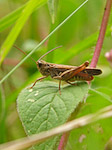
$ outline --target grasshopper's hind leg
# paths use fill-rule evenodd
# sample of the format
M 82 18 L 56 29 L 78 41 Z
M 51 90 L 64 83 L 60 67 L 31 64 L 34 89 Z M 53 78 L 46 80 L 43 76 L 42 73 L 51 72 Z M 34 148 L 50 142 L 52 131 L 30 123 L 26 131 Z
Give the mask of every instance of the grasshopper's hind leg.
M 38 78 L 31 87 L 28 88 L 33 88 L 35 86 L 36 82 L 41 80 L 47 77 L 48 76 L 45 76 Z
M 54 79 L 58 79 L 59 81 L 59 93 L 61 96 L 61 76 L 56 76 L 52 78 Z
M 61 80 L 59 80 L 59 93 L 61 96 Z
M 66 81 L 68 84 L 73 85 L 77 85 L 77 83 L 72 83 L 68 81 Z

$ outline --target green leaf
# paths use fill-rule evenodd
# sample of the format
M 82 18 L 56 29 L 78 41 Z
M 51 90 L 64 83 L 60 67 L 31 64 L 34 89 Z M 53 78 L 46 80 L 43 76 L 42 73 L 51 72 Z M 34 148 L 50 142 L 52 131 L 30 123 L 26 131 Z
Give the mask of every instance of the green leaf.
M 20 118 L 27 134 L 30 135 L 42 132 L 50 129 L 60 125 L 66 122 L 70 115 L 75 109 L 79 103 L 83 100 L 84 96 L 88 93 L 88 87 L 87 83 L 83 82 L 76 83 L 78 84 L 74 86 L 68 85 L 70 86 L 66 85 L 61 88 L 61 96 L 59 93 L 59 87 L 58 83 L 46 81 L 43 82 L 38 82 L 34 88 L 33 89 L 29 89 L 27 88 L 22 91 L 19 96 L 17 100 L 17 105 Z M 60 138 L 60 136 L 56 136 L 56 137 L 49 140 L 39 145 L 35 146 L 37 148 L 35 149 L 48 150 L 54 150 L 54 146 L 56 150 L 56 148 Z
M 56 14 L 57 10 L 57 6 L 58 0 L 48 0 L 48 4 L 50 15 L 51 15 L 52 23 L 56 22 L 55 21 Z

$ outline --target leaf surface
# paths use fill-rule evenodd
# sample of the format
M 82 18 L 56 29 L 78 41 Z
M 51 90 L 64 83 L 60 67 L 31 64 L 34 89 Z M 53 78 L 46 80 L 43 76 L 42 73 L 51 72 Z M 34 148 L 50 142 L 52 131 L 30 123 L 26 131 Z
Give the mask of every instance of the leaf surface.
M 45 81 L 43 82 L 38 82 L 34 88 L 32 89 L 28 89 L 28 87 L 21 92 L 17 100 L 17 103 L 19 115 L 24 127 L 27 134 L 30 135 L 42 132 L 58 126 L 66 122 L 69 117 L 71 114 L 75 109 L 79 103 L 80 102 L 84 99 L 84 97 L 88 92 L 88 85 L 84 82 L 78 83 L 74 86 L 68 85 L 61 87 L 61 96 L 59 93 L 58 84 L 54 82 Z M 52 150 L 56 149 L 60 138 L 60 136 L 53 137 L 55 138 L 50 139 L 43 143 L 36 146 L 35 145 L 36 149 L 41 150 Z

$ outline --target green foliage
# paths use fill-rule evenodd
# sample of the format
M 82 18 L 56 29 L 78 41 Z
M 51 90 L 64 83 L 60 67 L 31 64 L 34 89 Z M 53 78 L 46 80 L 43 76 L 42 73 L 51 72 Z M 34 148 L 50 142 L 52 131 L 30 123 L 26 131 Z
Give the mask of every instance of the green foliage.
M 34 73 L 37 69 L 35 64 L 30 61 L 23 62 L 27 59 L 22 59 L 21 64 L 24 62 L 21 68 L 17 68 L 21 65 L 15 65 L 15 61 L 20 61 L 22 54 L 10 47 L 15 43 L 24 50 L 25 41 L 33 41 L 39 44 L 47 35 L 48 39 L 43 47 L 42 45 L 45 41 L 39 45 L 41 46 L 39 50 L 34 52 L 32 56 L 36 60 L 47 51 L 57 46 L 62 45 L 62 48 L 51 53 L 45 58 L 48 62 L 65 64 L 77 66 L 88 60 L 91 61 L 98 36 L 105 5 L 105 1 L 99 0 L 90 1 L 82 8 L 57 31 L 51 36 L 50 33 L 72 12 L 83 2 L 82 0 L 78 1 L 70 0 L 59 0 L 57 12 L 55 12 L 54 4 L 53 0 L 48 1 L 50 7 L 48 9 L 47 0 L 31 0 L 27 3 L 23 5 L 23 1 L 11 0 L 8 6 L 6 1 L 0 1 L 1 12 L 0 27 L 1 36 L 0 45 L 2 45 L 2 51 L 0 51 L 3 59 L 6 59 L 0 69 L 0 79 L 2 79 L 8 75 L 8 72 L 13 69 L 13 73 L 10 77 L 8 76 L 4 83 L 2 83 L 3 90 L 0 91 L 0 134 L 0 143 L 8 142 L 10 140 L 14 140 L 26 136 L 23 128 L 16 112 L 16 106 L 15 102 L 19 94 L 17 105 L 20 117 L 25 128 L 26 133 L 29 135 L 50 129 L 66 122 L 73 111 L 82 100 L 88 89 L 87 84 L 83 83 L 78 86 L 64 86 L 61 90 L 61 96 L 59 95 L 58 88 L 58 84 L 51 82 L 38 82 L 31 93 L 26 87 L 20 94 L 20 91 L 41 76 L 39 72 Z M 110 16 L 109 24 L 106 32 L 105 39 L 100 57 L 97 68 L 102 69 L 103 73 L 101 76 L 96 77 L 92 82 L 86 102 L 80 111 L 77 116 L 78 117 L 93 113 L 106 106 L 111 104 L 112 98 L 112 71 L 111 64 L 108 63 L 105 57 L 105 52 L 110 51 L 111 47 L 112 17 Z M 76 129 L 71 132 L 66 150 L 80 149 L 78 150 L 87 149 L 91 150 L 94 149 L 102 150 L 105 146 L 112 134 L 111 127 L 112 119 L 107 119 L 82 128 Z M 38 146 L 38 149 L 42 149 L 44 144 L 47 150 L 49 148 L 49 142 L 52 147 L 59 144 L 60 135 L 54 138 L 53 138 Z M 56 14 L 55 23 L 52 24 L 51 20 Z M 53 108 L 55 108 L 58 117 L 56 117 Z M 34 50 L 39 46 L 31 47 Z M 51 103 L 52 109 L 48 112 Z M 29 120 L 35 117 L 33 122 Z M 39 125 L 43 122 L 43 124 L 39 129 Z M 79 88 L 83 87 L 84 92 Z M 9 27 L 13 25 L 11 31 Z M 49 78 L 45 80 L 54 80 Z M 52 99 L 53 95 L 56 98 Z M 66 109 L 64 104 L 66 104 L 67 109 Z M 29 97 L 26 97 L 27 93 Z M 41 112 L 37 112 L 41 109 Z M 17 70 L 15 71 L 15 66 Z M 46 3 L 46 5 L 42 5 Z M 61 103 L 63 99 L 63 103 Z
M 15 23 L 15 22 L 18 18 L 19 17 L 21 12 L 24 8 L 26 6 L 23 6 L 19 8 L 13 12 L 4 17 L 0 20 L 0 32 L 1 32 L 7 28 L 14 23 Z
M 69 140 L 69 144 L 68 144 L 66 149 L 69 150 L 71 150 L 71 146 L 72 148 L 73 149 L 80 149 L 80 150 L 85 147 L 87 149 L 94 150 L 100 150 L 104 149 L 105 146 L 110 137 L 111 137 L 112 133 L 111 127 L 112 123 L 112 118 L 109 118 L 109 119 L 98 121 L 97 122 L 90 125 L 85 126 L 87 127 L 80 128 L 77 130 L 73 130 L 70 135 Z M 87 98 L 85 106 L 82 109 L 78 117 L 91 113 L 93 113 L 97 111 L 102 108 L 111 104 L 106 97 L 101 95 L 101 93 L 102 92 L 99 92 L 100 94 L 94 94 L 96 93 L 92 91 L 90 96 Z M 105 90 L 105 94 L 106 92 L 110 93 L 111 96 L 112 90 L 109 92 L 108 88 L 107 90 L 106 88 Z M 98 90 L 101 91 L 103 91 L 104 89 L 104 88 L 102 88 Z
M 47 82 L 38 82 L 34 88 L 32 89 L 28 89 L 28 87 L 21 92 L 17 100 L 17 104 L 19 115 L 23 124 L 27 134 L 29 135 L 39 133 L 61 125 L 67 121 L 70 115 L 78 105 L 79 103 L 83 101 L 84 97 L 88 92 L 88 87 L 87 83 L 81 82 L 83 83 L 79 83 L 75 86 L 65 86 L 61 88 L 61 94 L 60 96 L 59 91 L 58 84 L 54 82 L 50 82 L 46 81 Z M 56 149 L 57 142 L 59 142 L 60 136 L 58 136 L 38 146 L 35 147 L 38 149 L 47 149 Z
M 2 63 L 2 62 L 9 50 L 11 45 L 8 45 L 7 44 L 7 42 L 9 43 L 12 36 L 12 44 L 14 42 L 13 40 L 15 39 L 20 31 L 24 23 L 30 14 L 32 13 L 32 9 L 33 9 L 35 8 L 35 1 L 32 2 L 32 1 L 33 0 L 29 1 L 29 3 L 25 10 L 23 12 L 21 17 L 20 15 L 19 21 L 18 19 L 17 23 L 10 34 L 9 35 L 6 40 L 1 49 L 2 49 L 1 54 L 1 58 L 0 62 Z M 10 76 L 23 62 L 30 56 L 32 56 L 30 55 L 36 51 L 36 49 L 37 49 L 50 37 L 65 23 L 77 12 L 80 8 L 86 4 L 88 0 L 87 0 L 83 3 L 75 10 L 64 20 L 51 32 L 50 31 L 49 35 L 44 38 L 32 51 L 33 52 L 31 52 L 18 64 L 0 81 L 0 84 Z M 19 30 L 20 29 L 16 35 L 15 33 L 15 38 L 14 37 L 13 39 L 12 34 L 13 36 L 16 31 L 16 26 L 17 24 Z M 31 10 L 30 8 L 29 10 L 30 5 L 34 6 L 32 8 Z M 37 6 L 42 3 L 40 1 L 39 3 L 38 1 Z M 29 14 L 26 13 L 28 10 Z M 7 48 L 3 47 L 6 46 L 7 45 L 7 46 Z M 22 21 L 23 19 L 23 23 L 21 23 Z M 18 25 L 21 24 L 21 26 Z M 24 17 L 25 16 L 27 17 Z
M 112 102 L 112 101 L 111 97 L 103 92 L 97 91 L 99 90 L 91 89 L 89 90 L 93 92 L 94 92 L 99 95 L 111 102 Z M 91 93 L 91 92 L 90 91 L 90 93 Z
M 14 43 L 16 39 L 23 27 L 29 17 L 37 7 L 39 7 L 48 0 L 39 0 L 41 1 L 34 0 L 30 0 L 24 9 L 21 13 L 21 15 L 20 15 L 18 20 L 17 21 L 15 25 L 9 34 L 4 42 L 1 47 L 1 56 L 0 63 L 2 63 L 5 57 L 8 53 L 11 47 Z

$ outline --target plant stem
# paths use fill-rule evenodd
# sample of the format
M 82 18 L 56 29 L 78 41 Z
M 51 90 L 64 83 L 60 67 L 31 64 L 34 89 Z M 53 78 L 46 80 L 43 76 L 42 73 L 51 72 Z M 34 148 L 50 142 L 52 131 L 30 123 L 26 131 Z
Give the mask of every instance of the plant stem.
M 107 0 L 106 6 L 104 12 L 103 18 L 102 21 L 99 35 L 96 46 L 92 60 L 90 66 L 94 68 L 96 67 L 100 54 L 103 43 L 106 30 L 107 25 L 109 18 L 111 8 L 112 4 L 112 0 Z
M 70 133 L 70 131 L 65 133 L 64 133 L 61 138 L 58 148 L 58 150 L 64 150 L 67 144 Z M 84 104 L 82 101 L 80 104 L 79 102 L 79 104 L 72 114 L 71 115 L 67 121 L 68 122 L 74 119 L 77 115 Z

